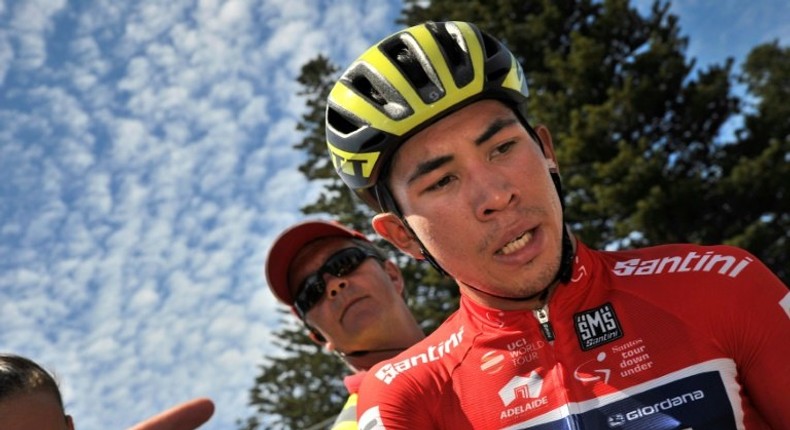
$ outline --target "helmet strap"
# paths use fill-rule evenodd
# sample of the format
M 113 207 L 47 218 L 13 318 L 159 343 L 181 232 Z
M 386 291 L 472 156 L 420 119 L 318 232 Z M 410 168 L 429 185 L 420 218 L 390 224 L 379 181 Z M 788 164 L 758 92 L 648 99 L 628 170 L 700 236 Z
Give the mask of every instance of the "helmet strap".
M 417 242 L 422 256 L 441 276 L 450 276 L 439 264 L 426 248 L 415 232 L 410 226 L 388 188 L 385 184 L 380 183 L 375 186 L 375 193 L 383 212 L 391 212 L 395 214 L 406 228 L 410 234 Z
M 560 266 L 554 280 L 563 283 L 568 283 L 571 279 L 574 255 L 572 244 L 564 219 L 565 207 L 560 177 L 558 172 L 554 171 L 550 173 L 559 197 L 561 205 L 563 217 L 562 218 L 563 233 L 562 238 L 562 252 Z
M 565 202 L 560 175 L 556 169 L 550 169 L 549 173 L 554 184 L 558 197 L 560 201 L 562 217 L 562 227 L 563 231 L 562 238 L 562 245 L 560 266 L 556 275 L 552 283 L 558 281 L 562 283 L 568 283 L 572 275 L 573 261 L 574 257 L 573 248 L 565 221 Z M 530 135 L 539 145 L 541 152 L 545 154 L 544 146 L 538 134 L 518 109 L 515 109 L 518 117 Z

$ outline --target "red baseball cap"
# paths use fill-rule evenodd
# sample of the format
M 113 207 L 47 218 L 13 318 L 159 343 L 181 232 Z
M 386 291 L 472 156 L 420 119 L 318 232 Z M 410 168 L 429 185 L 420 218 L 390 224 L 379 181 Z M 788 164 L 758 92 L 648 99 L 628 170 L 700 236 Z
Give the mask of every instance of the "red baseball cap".
M 363 234 L 334 221 L 312 220 L 296 224 L 283 231 L 274 242 L 268 254 L 266 265 L 266 276 L 269 287 L 278 300 L 287 305 L 293 307 L 294 299 L 288 284 L 288 272 L 293 259 L 304 246 L 317 239 L 331 237 L 343 237 L 361 239 L 369 242 L 368 238 Z

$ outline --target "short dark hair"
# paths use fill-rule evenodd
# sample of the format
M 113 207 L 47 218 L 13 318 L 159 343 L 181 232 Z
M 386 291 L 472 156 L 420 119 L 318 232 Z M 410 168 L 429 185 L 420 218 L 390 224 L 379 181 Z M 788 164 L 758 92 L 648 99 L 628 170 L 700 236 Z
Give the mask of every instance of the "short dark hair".
M 61 410 L 65 410 L 61 394 L 55 378 L 46 370 L 35 362 L 27 358 L 21 356 L 10 354 L 0 354 L 0 401 L 18 394 L 28 394 L 42 391 L 51 393 L 57 400 Z
M 376 255 L 382 262 L 387 260 L 388 256 L 385 251 L 380 248 L 374 244 L 368 241 L 363 240 L 356 238 L 349 238 L 350 241 L 354 243 L 357 247 L 361 248 L 366 249 L 376 254 Z

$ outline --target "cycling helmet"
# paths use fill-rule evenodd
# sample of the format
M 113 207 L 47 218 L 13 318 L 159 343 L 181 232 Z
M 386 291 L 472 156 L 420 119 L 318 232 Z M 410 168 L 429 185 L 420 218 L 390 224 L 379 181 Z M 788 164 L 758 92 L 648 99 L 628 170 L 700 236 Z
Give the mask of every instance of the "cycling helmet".
M 327 144 L 333 164 L 341 179 L 369 206 L 379 213 L 394 209 L 385 188 L 379 189 L 379 180 L 398 148 L 413 135 L 451 113 L 481 99 L 498 99 L 509 104 L 526 124 L 527 85 L 521 66 L 514 56 L 501 42 L 467 22 L 426 22 L 391 35 L 369 49 L 347 69 L 332 89 L 328 98 L 326 120 Z

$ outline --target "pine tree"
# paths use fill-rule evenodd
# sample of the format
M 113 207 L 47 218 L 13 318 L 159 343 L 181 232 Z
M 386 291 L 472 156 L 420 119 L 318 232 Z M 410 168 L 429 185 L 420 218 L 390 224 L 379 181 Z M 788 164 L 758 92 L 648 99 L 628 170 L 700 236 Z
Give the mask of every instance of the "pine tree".
M 755 47 L 746 58 L 740 80 L 745 84 L 752 101 L 746 106 L 743 125 L 737 132 L 735 141 L 723 146 L 721 152 L 722 179 L 717 190 L 721 204 L 714 211 L 716 216 L 713 240 L 718 240 L 748 249 L 769 266 L 786 284 L 790 284 L 790 269 L 787 264 L 790 251 L 790 107 L 787 101 L 790 97 L 790 47 L 779 47 L 778 41 Z

